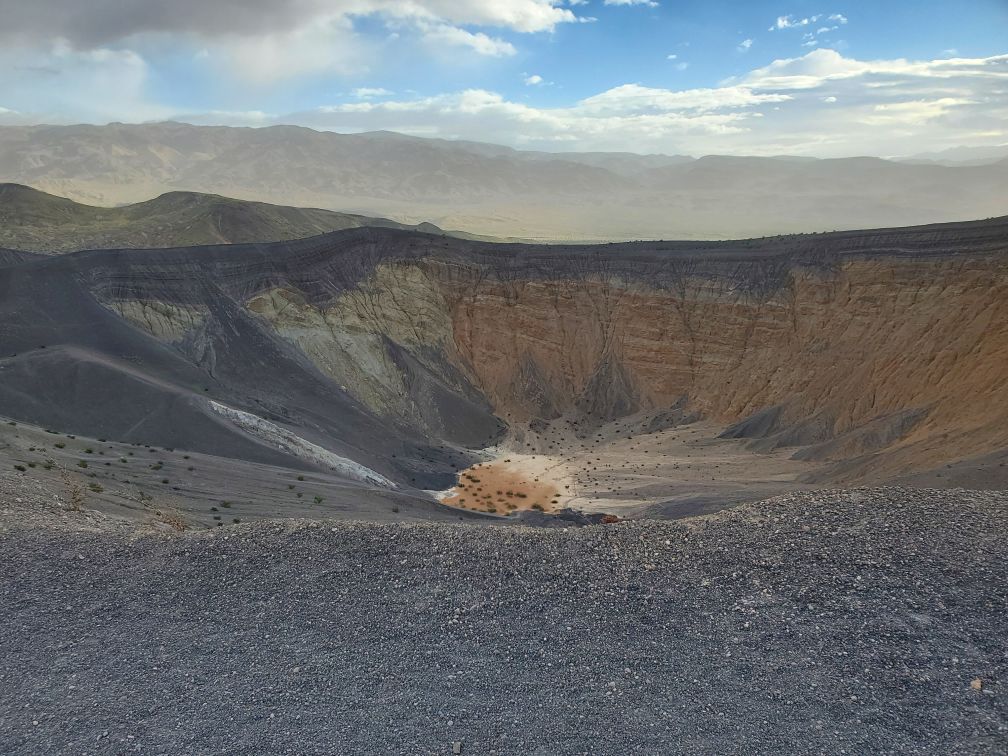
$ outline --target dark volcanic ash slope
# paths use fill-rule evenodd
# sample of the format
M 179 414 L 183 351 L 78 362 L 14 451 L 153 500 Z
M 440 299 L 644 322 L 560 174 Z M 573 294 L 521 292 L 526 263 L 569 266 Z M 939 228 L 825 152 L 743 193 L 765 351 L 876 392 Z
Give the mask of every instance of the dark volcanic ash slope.
M 24 527 L 23 520 L 52 508 L 0 477 L 0 500 L 9 495 L 0 516 L 0 654 L 0 751 L 11 754 L 98 753 L 450 753 L 458 741 L 466 754 L 865 753 L 998 754 L 1008 741 L 1008 640 L 1003 619 L 1008 611 L 1008 502 L 1003 492 L 858 490 L 793 494 L 692 523 L 644 522 L 563 530 L 403 524 L 263 523 L 175 537 L 103 530 L 93 515 L 67 514 L 59 527 Z
M 731 425 L 729 435 L 750 439 L 757 451 L 791 447 L 823 464 L 816 481 L 886 481 L 997 453 L 1008 444 L 1008 223 L 997 221 L 718 243 L 653 242 L 596 246 L 494 245 L 388 229 L 358 229 L 287 243 L 147 250 L 99 250 L 0 266 L 0 414 L 69 432 L 180 448 L 255 461 L 334 468 L 359 477 L 377 473 L 404 487 L 445 488 L 457 467 L 473 458 L 465 449 L 487 446 L 511 428 L 563 416 L 581 418 L 586 425 L 639 412 L 655 415 L 669 409 Z

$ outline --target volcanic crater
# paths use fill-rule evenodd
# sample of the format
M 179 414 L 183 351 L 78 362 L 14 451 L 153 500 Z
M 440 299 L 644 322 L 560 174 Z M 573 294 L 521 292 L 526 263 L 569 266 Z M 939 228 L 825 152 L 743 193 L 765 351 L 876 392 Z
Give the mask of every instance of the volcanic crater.
M 84 447 L 100 450 L 111 461 L 81 473 L 103 489 L 95 498 L 105 507 L 133 513 L 146 492 L 208 527 L 218 523 L 223 499 L 243 516 L 538 518 L 575 511 L 595 515 L 679 517 L 796 489 L 889 483 L 980 488 L 1008 487 L 1008 254 L 1008 218 L 969 223 L 718 242 L 643 242 L 577 246 L 486 243 L 397 229 L 360 228 L 288 242 L 142 250 L 91 250 L 54 258 L 14 252 L 0 259 L 0 413 L 19 426 L 4 426 L 5 455 L 50 476 L 85 459 Z M 118 461 L 137 449 L 150 450 L 154 463 L 128 470 Z M 56 449 L 55 435 L 75 437 Z

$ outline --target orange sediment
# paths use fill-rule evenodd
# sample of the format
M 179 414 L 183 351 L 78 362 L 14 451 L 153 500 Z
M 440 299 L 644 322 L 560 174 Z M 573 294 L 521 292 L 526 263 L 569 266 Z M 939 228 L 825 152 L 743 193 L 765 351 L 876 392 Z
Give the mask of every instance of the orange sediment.
M 476 465 L 459 473 L 459 483 L 441 498 L 442 503 L 453 507 L 502 515 L 524 510 L 538 509 L 545 512 L 554 511 L 562 506 L 559 485 L 536 474 L 510 465 L 506 462 L 490 462 Z

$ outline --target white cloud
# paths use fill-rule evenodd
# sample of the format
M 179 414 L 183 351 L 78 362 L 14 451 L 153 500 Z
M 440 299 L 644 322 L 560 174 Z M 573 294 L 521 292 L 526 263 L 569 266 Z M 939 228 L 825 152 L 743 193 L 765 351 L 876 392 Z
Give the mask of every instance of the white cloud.
M 359 87 L 351 90 L 351 94 L 355 97 L 361 99 L 366 99 L 389 96 L 395 93 L 382 87 Z
M 494 57 L 503 57 L 516 55 L 517 49 L 507 41 L 489 36 L 482 32 L 473 33 L 462 28 L 441 23 L 428 24 L 424 22 L 421 26 L 424 40 L 435 45 L 446 45 L 464 47 L 468 48 L 482 55 Z
M 4 25 L 0 29 L 0 37 L 11 40 L 47 40 L 56 37 L 66 38 L 76 47 L 99 47 L 140 34 L 192 34 L 209 39 L 237 36 L 254 37 L 286 33 L 324 18 L 376 16 L 380 18 L 437 21 L 458 26 L 469 25 L 502 28 L 524 33 L 551 31 L 559 24 L 577 21 L 576 15 L 557 0 L 358 0 L 176 0 L 169 4 L 138 0 L 34 0 L 4 8 Z
M 767 31 L 779 30 L 791 28 L 804 27 L 813 24 L 821 18 L 821 15 L 817 15 L 803 18 L 796 18 L 790 15 L 776 17 L 776 21 Z
M 359 74 L 367 70 L 366 61 L 371 58 L 369 44 L 355 34 L 350 20 L 343 16 L 315 17 L 310 23 L 288 31 L 256 36 L 233 37 L 222 40 L 210 51 L 209 62 L 230 71 L 247 82 L 267 84 L 302 75 L 325 72 L 343 75 Z
M 525 76 L 524 81 L 525 85 L 529 86 L 533 86 L 542 84 L 544 80 L 540 75 L 536 74 Z
M 788 94 L 758 94 L 744 86 L 729 86 L 717 88 L 684 90 L 677 91 L 665 89 L 645 87 L 638 84 L 624 84 L 583 100 L 579 104 L 580 109 L 587 113 L 621 113 L 686 111 L 705 112 L 746 107 L 791 99 Z
M 821 14 L 798 18 L 791 15 L 779 16 L 768 31 L 774 31 L 790 29 L 806 29 L 814 26 L 825 17 L 827 22 L 832 22 L 832 26 L 825 24 L 802 33 L 802 47 L 818 47 L 822 36 L 838 30 L 840 26 L 848 23 L 847 17 L 838 13 L 827 15 Z
M 382 61 L 380 36 L 359 31 L 354 22 L 365 17 L 384 25 L 392 37 L 415 38 L 432 47 L 462 48 L 482 56 L 504 57 L 516 54 L 515 44 L 499 36 L 502 29 L 514 33 L 552 32 L 559 24 L 593 21 L 564 6 L 561 0 L 308 0 L 174 0 L 170 4 L 136 0 L 35 0 L 4 9 L 0 33 L 0 46 L 40 50 L 65 37 L 70 48 L 81 50 L 128 48 L 139 52 L 194 48 L 193 59 L 206 66 L 210 76 L 225 71 L 247 83 L 267 85 L 293 77 L 323 73 L 347 76 L 364 73 Z
M 856 154 L 889 155 L 938 150 L 960 145 L 1008 142 L 1008 56 L 950 61 L 862 60 L 847 58 L 832 50 L 816 50 L 798 58 L 780 60 L 716 87 L 680 90 L 649 87 L 634 83 L 617 86 L 564 107 L 540 108 L 512 101 L 497 93 L 479 89 L 412 100 L 339 104 L 314 113 L 300 114 L 291 120 L 322 128 L 342 130 L 392 129 L 423 135 L 474 139 L 545 149 L 626 150 L 675 153 L 794 154 L 833 156 Z
M 671 61 L 677 59 L 679 55 L 672 53 L 674 54 L 669 54 L 667 55 L 667 59 Z
M 604 5 L 611 6 L 633 6 L 658 7 L 659 3 L 654 0 L 604 0 Z
M 144 96 L 150 75 L 148 63 L 133 50 L 101 48 L 77 51 L 64 41 L 59 41 L 46 50 L 34 50 L 16 46 L 0 47 L 0 88 L 10 117 L 17 111 L 24 120 L 61 122 L 70 112 L 77 121 L 101 122 L 112 120 L 145 120 L 167 118 L 174 110 L 150 101 Z M 40 102 L 39 92 L 58 92 L 58 100 L 50 97 Z
M 739 52 L 748 52 L 754 43 L 754 39 L 748 38 L 740 42 L 737 48 Z
M 0 113 L 4 122 L 76 120 L 95 122 L 176 118 L 193 122 L 256 125 L 291 123 L 342 131 L 389 129 L 418 135 L 473 139 L 542 149 L 631 150 L 644 152 L 689 153 L 849 155 L 854 154 L 907 154 L 963 146 L 1008 143 L 1008 55 L 985 58 L 858 60 L 828 49 L 816 49 L 802 56 L 778 60 L 712 87 L 680 89 L 626 83 L 561 106 L 535 107 L 487 90 L 477 88 L 418 97 L 381 91 L 361 75 L 359 87 L 328 106 L 280 116 L 256 109 L 215 111 L 194 115 L 150 101 L 147 91 L 150 74 L 145 59 L 135 51 L 106 49 L 80 51 L 64 44 L 38 54 L 0 46 L 0 89 L 3 107 L 19 113 Z M 39 108 L 38 91 L 50 92 L 45 108 Z

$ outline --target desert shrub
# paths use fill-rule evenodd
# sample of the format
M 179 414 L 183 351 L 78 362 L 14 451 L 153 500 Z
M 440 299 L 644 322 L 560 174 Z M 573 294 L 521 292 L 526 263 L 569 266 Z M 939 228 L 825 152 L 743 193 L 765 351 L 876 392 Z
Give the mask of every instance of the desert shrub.
M 324 501 L 323 497 L 317 495 L 315 496 L 314 497 L 314 501 L 316 504 L 320 504 Z
M 82 468 L 86 468 L 88 467 L 88 463 L 84 460 L 80 460 L 77 464 L 78 467 Z
M 92 491 L 96 493 L 100 493 L 104 491 L 104 487 L 98 483 L 92 483 L 87 487 Z
M 66 508 L 71 511 L 82 511 L 85 498 L 83 488 L 71 476 L 66 467 L 62 467 L 60 474 L 67 496 L 67 501 Z
M 22 472 L 26 472 L 27 468 L 23 465 L 19 464 L 14 464 L 14 469 L 19 471 Z
M 180 532 L 186 530 L 188 526 L 188 522 L 182 514 L 176 510 L 172 509 L 164 509 L 156 513 L 160 520 L 174 529 Z
M 61 449 L 65 448 L 65 443 L 63 442 L 57 442 L 53 445 L 57 448 Z

